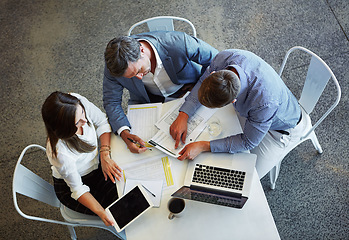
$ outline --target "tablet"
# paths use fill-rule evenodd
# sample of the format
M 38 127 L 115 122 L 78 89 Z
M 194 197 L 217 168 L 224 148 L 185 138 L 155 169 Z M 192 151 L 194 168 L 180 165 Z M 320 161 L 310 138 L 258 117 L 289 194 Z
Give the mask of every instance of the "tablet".
M 123 230 L 130 224 L 140 216 L 148 210 L 153 207 L 153 203 L 143 187 L 139 184 L 138 184 L 124 195 L 106 208 L 106 211 L 113 216 L 115 224 L 114 225 L 115 229 L 119 232 Z

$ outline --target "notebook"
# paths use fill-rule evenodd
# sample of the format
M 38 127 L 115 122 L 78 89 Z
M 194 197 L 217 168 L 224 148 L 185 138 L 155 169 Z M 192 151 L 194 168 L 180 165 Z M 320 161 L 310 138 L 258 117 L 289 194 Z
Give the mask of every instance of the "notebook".
M 235 208 L 242 208 L 246 202 L 249 196 L 252 181 L 254 173 L 254 169 L 256 161 L 256 155 L 248 153 L 238 153 L 234 154 L 220 153 L 206 155 L 205 153 L 199 156 L 194 160 L 189 162 L 185 178 L 184 185 L 170 196 L 186 199 Z

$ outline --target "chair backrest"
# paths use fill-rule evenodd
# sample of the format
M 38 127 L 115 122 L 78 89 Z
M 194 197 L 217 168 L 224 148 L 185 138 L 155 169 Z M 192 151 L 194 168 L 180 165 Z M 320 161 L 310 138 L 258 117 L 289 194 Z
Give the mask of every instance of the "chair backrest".
M 36 147 L 44 151 L 46 149 L 38 145 L 28 145 L 22 152 L 19 158 L 15 168 L 13 180 L 13 194 L 18 193 L 45 203 L 55 207 L 59 207 L 60 203 L 57 197 L 56 197 L 54 189 L 52 185 L 37 175 L 21 164 L 24 155 L 28 149 Z
M 60 202 L 56 196 L 53 186 L 49 183 L 37 175 L 21 164 L 22 159 L 27 151 L 32 148 L 38 148 L 44 151 L 46 151 L 44 147 L 39 145 L 33 144 L 26 147 L 22 152 L 17 162 L 14 173 L 13 180 L 12 191 L 13 189 L 13 199 L 15 208 L 20 215 L 28 219 L 41 221 L 61 224 L 73 226 L 77 226 L 77 224 L 72 224 L 59 221 L 32 216 L 26 214 L 22 212 L 18 205 L 17 198 L 17 193 L 21 194 L 28 197 L 32 198 L 58 208 L 61 206 Z
M 306 138 L 327 116 L 338 104 L 340 100 L 341 94 L 341 90 L 338 82 L 335 76 L 327 64 L 318 56 L 314 53 L 307 49 L 299 46 L 295 46 L 289 50 L 286 54 L 280 69 L 279 73 L 280 77 L 282 74 L 288 58 L 291 53 L 296 50 L 300 50 L 307 53 L 307 54 L 311 55 L 311 58 L 302 92 L 299 101 L 300 104 L 309 115 L 312 112 L 314 108 L 325 88 L 331 77 L 336 87 L 337 93 L 336 97 L 334 102 L 328 109 L 319 119 L 313 126 L 301 139 Z
M 73 228 L 79 226 L 96 227 L 108 230 L 121 239 L 126 239 L 124 233 L 118 233 L 114 227 L 110 226 L 106 227 L 99 217 L 95 216 L 87 215 L 76 212 L 65 207 L 61 204 L 55 193 L 54 188 L 52 185 L 37 175 L 21 164 L 22 159 L 27 151 L 32 148 L 38 148 L 46 152 L 46 149 L 39 145 L 33 144 L 26 147 L 22 152 L 17 162 L 14 173 L 13 180 L 13 199 L 15 208 L 21 216 L 28 219 L 64 225 L 68 226 L 72 239 L 76 239 L 76 235 Z M 17 197 L 17 193 L 32 198 L 50 205 L 54 207 L 60 208 L 61 213 L 65 221 L 54 220 L 25 214 L 18 206 Z
M 158 31 L 162 30 L 167 31 L 173 31 L 175 30 L 173 20 L 177 20 L 182 21 L 188 23 L 192 30 L 192 36 L 196 37 L 196 30 L 193 24 L 188 20 L 184 18 L 177 17 L 171 16 L 159 16 L 157 17 L 149 18 L 132 25 L 128 31 L 127 35 L 130 36 L 133 29 L 138 26 L 143 24 L 146 23 L 149 29 L 149 31 Z

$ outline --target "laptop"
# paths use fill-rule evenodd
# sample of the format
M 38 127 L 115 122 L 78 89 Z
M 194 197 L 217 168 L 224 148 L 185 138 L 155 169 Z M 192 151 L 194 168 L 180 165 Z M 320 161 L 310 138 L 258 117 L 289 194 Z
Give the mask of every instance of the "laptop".
M 248 199 L 251 187 L 257 155 L 253 154 L 247 153 L 237 153 L 233 154 L 223 153 L 216 153 L 214 154 L 204 154 L 200 155 L 194 160 L 189 162 L 183 186 L 171 195 L 171 196 L 179 198 L 197 201 L 241 209 Z

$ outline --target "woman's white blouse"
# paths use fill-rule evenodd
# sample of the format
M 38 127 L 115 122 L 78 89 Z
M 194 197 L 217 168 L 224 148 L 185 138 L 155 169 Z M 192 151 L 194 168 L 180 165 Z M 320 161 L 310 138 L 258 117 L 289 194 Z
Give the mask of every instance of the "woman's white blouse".
M 105 113 L 84 97 L 75 93 L 71 93 L 71 95 L 77 97 L 81 102 L 85 109 L 86 117 L 90 123 L 90 127 L 87 123 L 83 127 L 83 135 L 76 135 L 82 140 L 97 147 L 94 151 L 87 153 L 80 153 L 74 150 L 70 150 L 63 140 L 59 140 L 56 146 L 57 152 L 57 158 L 52 158 L 52 150 L 49 143 L 47 145 L 47 155 L 52 167 L 52 174 L 55 178 L 64 179 L 72 192 L 71 197 L 76 200 L 82 195 L 90 190 L 88 186 L 83 184 L 81 177 L 86 175 L 94 170 L 98 168 L 99 161 L 98 156 L 98 138 L 104 133 L 112 131 Z

